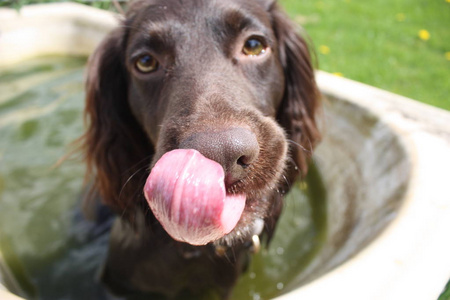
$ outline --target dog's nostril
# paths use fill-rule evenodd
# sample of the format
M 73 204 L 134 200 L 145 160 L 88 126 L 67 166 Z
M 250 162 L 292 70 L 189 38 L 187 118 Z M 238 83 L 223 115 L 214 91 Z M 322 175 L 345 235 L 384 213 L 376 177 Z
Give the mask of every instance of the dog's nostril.
M 249 167 L 251 163 L 251 159 L 250 159 L 246 156 L 245 155 L 238 158 L 240 159 L 237 160 L 237 164 L 243 168 L 245 169 Z

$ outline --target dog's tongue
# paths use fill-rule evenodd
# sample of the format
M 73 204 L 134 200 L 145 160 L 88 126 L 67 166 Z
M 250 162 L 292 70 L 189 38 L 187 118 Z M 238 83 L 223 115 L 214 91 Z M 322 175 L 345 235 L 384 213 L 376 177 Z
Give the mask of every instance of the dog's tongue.
M 235 227 L 241 216 L 245 205 L 246 195 L 227 195 L 224 182 L 224 171 L 221 165 L 205 157 L 195 150 L 178 149 L 168 152 L 160 158 L 151 171 L 144 188 L 144 193 L 150 207 L 155 216 L 172 238 L 195 245 L 203 245 L 216 240 L 227 234 Z

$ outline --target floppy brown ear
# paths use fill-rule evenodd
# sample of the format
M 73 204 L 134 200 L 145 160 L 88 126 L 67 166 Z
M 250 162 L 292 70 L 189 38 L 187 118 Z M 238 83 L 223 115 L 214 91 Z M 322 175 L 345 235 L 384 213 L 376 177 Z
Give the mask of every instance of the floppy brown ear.
M 291 184 L 300 171 L 301 176 L 306 175 L 308 167 L 308 161 L 312 154 L 312 150 L 319 140 L 320 135 L 316 122 L 316 113 L 319 103 L 320 94 L 315 81 L 314 70 L 308 46 L 305 40 L 298 32 L 299 26 L 296 26 L 279 7 L 275 2 L 270 10 L 273 20 L 273 27 L 279 43 L 278 47 L 279 55 L 284 71 L 286 83 L 284 97 L 278 112 L 277 118 L 279 123 L 286 131 L 289 140 L 290 155 L 297 166 L 290 166 L 288 173 Z
M 87 180 L 92 181 L 91 198 L 94 193 L 99 193 L 102 201 L 119 213 L 127 215 L 128 210 L 132 212 L 132 201 L 136 201 L 140 190 L 137 186 L 144 180 L 145 181 L 147 169 L 153 152 L 153 148 L 132 114 L 127 101 L 128 87 L 128 79 L 124 63 L 124 43 L 125 33 L 123 28 L 119 28 L 111 33 L 102 43 L 91 57 L 89 63 L 86 90 L 85 122 L 87 126 L 86 134 L 82 137 L 83 148 L 87 165 Z

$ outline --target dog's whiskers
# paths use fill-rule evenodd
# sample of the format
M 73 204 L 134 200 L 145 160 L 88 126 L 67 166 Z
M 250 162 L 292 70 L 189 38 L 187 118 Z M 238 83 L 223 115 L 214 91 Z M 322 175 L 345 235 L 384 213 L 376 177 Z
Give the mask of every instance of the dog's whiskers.
M 123 194 L 126 187 L 135 177 L 137 175 L 147 168 L 148 168 L 148 164 L 147 163 L 141 167 L 138 168 L 134 173 L 130 175 L 124 184 L 123 184 L 118 197 L 119 201 L 121 199 Z M 133 202 L 131 201 L 125 201 L 123 202 L 127 204 L 126 205 L 122 211 L 122 217 L 125 216 L 130 206 Z M 133 169 L 148 160 L 149 156 L 148 158 L 143 159 L 132 167 L 132 168 L 127 169 L 129 170 Z M 138 189 L 134 191 L 133 199 L 137 197 L 138 193 L 143 193 L 143 191 Z M 142 177 L 146 175 L 145 172 L 140 176 Z
M 129 171 L 134 169 L 140 165 L 145 162 L 147 162 L 147 164 L 150 169 L 149 161 L 153 158 L 153 154 L 152 154 L 145 157 L 135 164 L 133 165 L 129 168 L 125 170 L 125 172 L 129 172 Z M 138 171 L 142 170 L 143 167 L 140 167 Z M 133 173 L 132 177 L 134 175 Z
M 139 168 L 131 175 L 130 175 L 126 181 L 123 185 L 119 194 L 119 199 L 120 199 L 123 192 L 126 186 L 138 173 L 147 168 L 146 164 L 145 166 L 143 166 Z
M 296 162 L 292 157 L 288 156 L 287 159 L 288 162 L 293 165 L 293 166 L 296 172 L 297 171 L 299 170 L 299 168 Z
M 309 150 L 305 148 L 305 147 L 298 143 L 290 139 L 287 139 L 287 142 L 292 144 L 296 146 L 302 150 L 303 151 L 308 153 L 312 153 L 312 150 Z M 308 142 L 309 141 L 311 148 L 312 146 L 310 142 L 308 138 Z
M 283 174 L 282 177 L 286 183 L 287 189 L 289 190 L 291 186 L 291 185 L 285 174 Z M 282 191 L 283 193 L 285 192 L 283 191 Z M 278 191 L 279 193 L 279 190 Z

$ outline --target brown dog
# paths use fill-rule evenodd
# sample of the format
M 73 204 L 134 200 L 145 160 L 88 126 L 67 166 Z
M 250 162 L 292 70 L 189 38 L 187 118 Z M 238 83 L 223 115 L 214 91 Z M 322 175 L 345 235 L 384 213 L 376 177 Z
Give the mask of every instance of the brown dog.
M 137 294 L 174 296 L 187 292 L 196 294 L 214 288 L 225 299 L 243 268 L 254 238 L 263 234 L 271 236 L 282 207 L 282 198 L 299 174 L 306 174 L 308 157 L 319 138 L 315 117 L 319 97 L 307 44 L 273 0 L 148 0 L 133 3 L 122 25 L 110 34 L 91 58 L 88 77 L 86 114 L 88 128 L 83 140 L 88 164 L 88 176 L 94 180 L 93 189 L 119 216 L 112 230 L 109 254 L 101 277 L 115 293 L 124 295 Z

